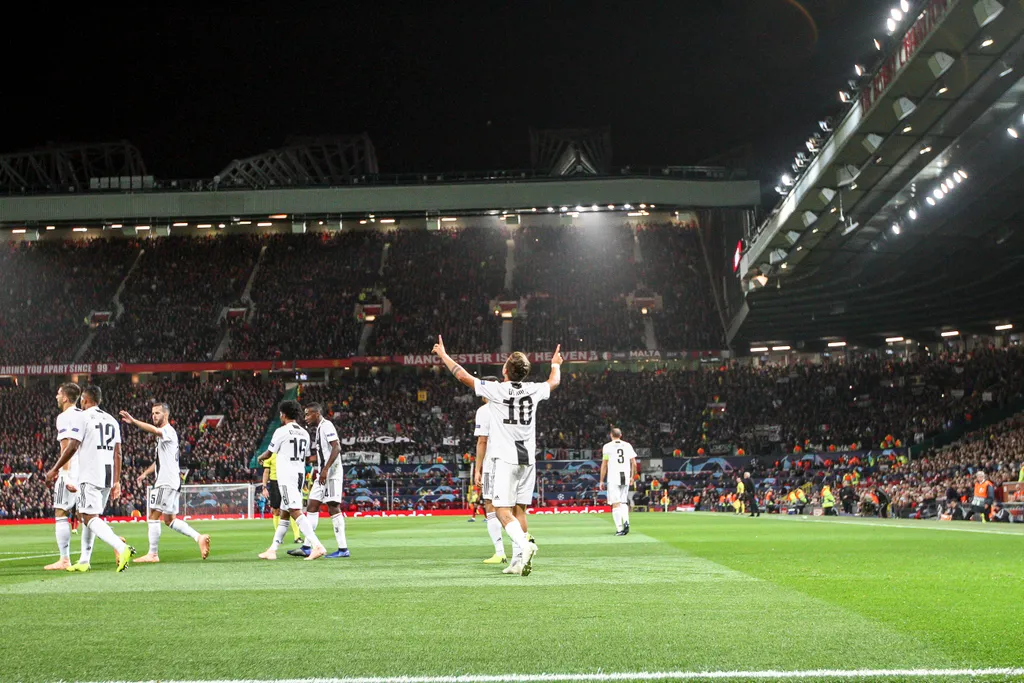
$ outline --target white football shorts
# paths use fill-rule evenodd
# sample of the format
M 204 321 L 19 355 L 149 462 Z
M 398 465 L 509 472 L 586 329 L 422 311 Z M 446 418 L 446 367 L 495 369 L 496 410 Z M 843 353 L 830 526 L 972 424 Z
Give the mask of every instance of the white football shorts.
M 61 470 L 54 485 L 53 494 L 53 508 L 60 509 L 69 512 L 75 509 L 77 504 L 77 492 L 72 492 L 67 489 L 68 480 L 65 479 L 65 472 Z
M 85 515 L 102 515 L 106 507 L 111 489 L 98 487 L 90 483 L 80 483 L 77 504 L 78 513 Z
M 168 486 L 158 486 L 151 489 L 149 495 L 149 506 L 150 510 L 155 510 L 165 514 L 177 515 L 179 511 L 179 504 L 180 492 Z
M 491 503 L 496 507 L 512 507 L 516 505 L 526 506 L 532 504 L 536 477 L 536 470 L 535 465 L 521 465 L 513 464 L 497 459 L 494 466 Z
M 328 503 L 341 504 L 343 496 L 343 479 L 338 478 L 336 479 L 328 479 L 326 484 L 321 485 L 318 481 L 314 482 L 310 490 L 309 501 L 318 501 L 324 503 Z

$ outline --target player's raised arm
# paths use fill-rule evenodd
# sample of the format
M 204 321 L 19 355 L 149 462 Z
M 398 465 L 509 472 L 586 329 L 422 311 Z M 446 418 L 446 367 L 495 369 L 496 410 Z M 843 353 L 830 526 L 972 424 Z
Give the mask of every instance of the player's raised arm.
M 433 353 L 437 355 L 457 380 L 469 388 L 473 388 L 475 379 L 471 374 L 466 371 L 447 354 L 443 342 L 442 338 L 439 334 L 437 343 L 433 348 Z
M 551 392 L 560 385 L 561 374 L 560 376 L 560 367 L 563 361 L 563 359 L 560 353 L 560 343 L 556 348 L 551 360 L 551 369 L 547 383 Z
M 147 432 L 156 435 L 161 435 L 161 429 L 149 423 L 144 422 L 135 418 L 127 411 L 122 410 L 119 413 L 122 420 L 127 424 L 133 425 Z

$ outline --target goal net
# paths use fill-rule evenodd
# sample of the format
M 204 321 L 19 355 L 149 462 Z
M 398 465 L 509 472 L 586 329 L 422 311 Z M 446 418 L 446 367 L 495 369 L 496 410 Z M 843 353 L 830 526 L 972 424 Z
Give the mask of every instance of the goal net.
M 254 517 L 255 485 L 242 483 L 240 484 L 220 484 L 182 485 L 180 491 L 178 515 L 182 517 L 195 517 L 234 519 L 250 519 Z M 147 491 L 147 514 L 150 506 L 152 486 Z

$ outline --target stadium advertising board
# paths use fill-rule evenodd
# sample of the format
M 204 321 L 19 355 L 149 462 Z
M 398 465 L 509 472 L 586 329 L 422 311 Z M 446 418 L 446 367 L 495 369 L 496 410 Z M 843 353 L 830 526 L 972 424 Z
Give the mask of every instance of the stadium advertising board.
M 368 356 L 339 359 L 310 359 L 287 361 L 197 362 L 185 363 L 68 363 L 0 365 L 0 376 L 37 376 L 70 375 L 219 372 L 232 371 L 287 371 L 343 368 L 358 365 L 398 365 L 414 367 L 433 367 L 442 364 L 438 358 L 430 354 L 408 354 L 397 356 Z M 619 352 L 597 351 L 567 351 L 562 353 L 567 362 L 590 362 L 709 358 L 719 355 L 714 351 L 641 351 Z M 456 361 L 465 365 L 502 365 L 508 355 L 499 353 L 471 353 L 452 356 Z M 550 363 L 553 352 L 527 353 L 531 363 Z
M 931 0 L 914 23 L 903 37 L 898 48 L 889 56 L 875 74 L 870 85 L 861 91 L 861 110 L 865 114 L 878 102 L 901 71 L 911 60 L 925 41 L 944 18 L 954 0 Z

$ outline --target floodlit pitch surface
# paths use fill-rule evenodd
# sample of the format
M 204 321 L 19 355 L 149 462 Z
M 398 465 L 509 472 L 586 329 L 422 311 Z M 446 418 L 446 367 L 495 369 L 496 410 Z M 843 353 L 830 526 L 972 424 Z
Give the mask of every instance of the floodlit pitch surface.
M 491 551 L 482 519 L 471 525 L 459 517 L 348 520 L 352 558 L 306 562 L 283 555 L 275 563 L 257 560 L 273 533 L 272 522 L 195 522 L 196 529 L 213 535 L 211 558 L 201 562 L 195 544 L 165 528 L 159 565 L 136 565 L 116 575 L 111 550 L 97 541 L 92 573 L 74 575 L 41 571 L 55 556 L 52 525 L 0 527 L 0 681 L 243 680 L 465 677 L 463 681 L 646 680 L 851 680 L 962 680 L 971 669 L 987 680 L 1024 680 L 1024 526 L 844 519 L 833 520 L 676 513 L 633 514 L 631 535 L 615 538 L 610 515 L 543 516 L 529 519 L 540 548 L 532 577 L 514 577 L 481 562 Z M 116 527 L 142 554 L 147 550 L 146 524 L 123 524 Z M 325 519 L 318 528 L 333 551 L 330 527 Z M 71 544 L 76 558 L 79 536 Z

